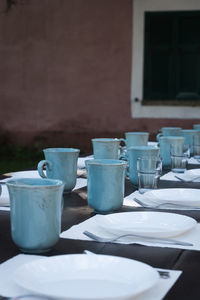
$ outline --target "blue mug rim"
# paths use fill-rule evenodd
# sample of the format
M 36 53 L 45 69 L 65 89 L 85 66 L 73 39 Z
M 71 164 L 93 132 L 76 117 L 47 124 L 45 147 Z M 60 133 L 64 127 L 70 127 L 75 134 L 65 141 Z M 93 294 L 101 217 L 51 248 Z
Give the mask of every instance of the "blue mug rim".
M 184 137 L 182 136 L 162 136 L 161 135 L 160 140 L 168 139 L 166 140 L 172 140 L 170 139 L 175 140 L 184 140 Z
M 125 135 L 145 135 L 145 136 L 150 134 L 147 132 L 133 132 L 135 131 L 132 132 L 128 131 L 130 132 L 125 132 Z
M 155 151 L 155 148 L 157 152 L 158 150 L 159 149 L 154 146 L 150 145 L 142 145 L 140 146 L 134 146 L 128 147 L 127 151 L 134 150 L 149 150 L 147 149 L 153 150 L 154 149 Z
M 114 166 L 121 165 L 125 165 L 129 164 L 127 162 L 122 160 L 106 159 L 94 159 L 92 160 L 86 160 L 85 163 L 87 165 L 92 165 L 107 166 Z
M 30 178 L 26 177 L 28 178 L 12 178 L 7 181 L 6 180 L 6 185 L 10 186 L 15 187 L 31 188 L 46 188 L 44 187 L 52 188 L 64 186 L 64 185 L 63 181 L 56 179 L 35 178 Z M 38 184 L 37 183 L 41 182 L 42 184 L 43 185 Z M 32 181 L 32 185 L 31 183 Z
M 119 142 L 121 141 L 117 138 L 94 138 L 93 137 L 92 142 L 94 141 L 97 142 L 95 141 L 100 142 L 110 142 L 111 141 L 115 142 Z
M 72 148 L 64 148 L 60 147 L 56 148 L 57 147 L 53 148 L 47 148 L 42 150 L 45 152 L 53 152 L 57 153 L 55 152 L 65 153 L 80 152 L 80 149 Z
M 167 127 L 162 127 L 161 130 L 164 129 L 168 129 L 172 130 L 170 129 L 178 130 L 182 130 L 182 128 L 180 127 L 175 127 L 171 126 L 173 127 L 168 126 L 170 127 L 165 126 Z

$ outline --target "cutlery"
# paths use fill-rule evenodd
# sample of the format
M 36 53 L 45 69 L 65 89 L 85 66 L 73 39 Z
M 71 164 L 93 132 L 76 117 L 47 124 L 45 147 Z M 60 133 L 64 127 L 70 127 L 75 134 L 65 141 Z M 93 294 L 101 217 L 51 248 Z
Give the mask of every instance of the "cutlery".
M 153 204 L 155 203 L 149 204 L 144 204 L 143 202 L 136 198 L 132 199 L 143 207 L 146 208 L 157 209 L 168 208 L 172 208 L 176 209 L 181 208 L 187 210 L 187 209 L 196 210 L 200 210 L 200 207 L 194 206 L 185 205 L 179 204 L 168 202 L 163 203 L 159 204 Z
M 157 270 L 159 274 L 162 279 L 166 279 L 170 278 L 170 272 L 169 271 L 165 271 Z
M 22 295 L 14 297 L 8 297 L 0 296 L 0 300 L 18 300 L 22 299 L 29 300 L 33 298 L 33 299 L 38 300 L 50 300 L 50 298 L 46 296 L 42 295 L 30 294 L 26 294 L 28 295 Z
M 174 177 L 178 179 L 183 182 L 188 183 L 194 182 L 195 180 L 200 178 L 200 175 L 196 177 L 191 180 L 186 180 L 176 175 Z
M 138 239 L 143 239 L 150 242 L 167 244 L 176 245 L 189 246 L 193 246 L 193 244 L 172 239 L 165 238 L 161 238 L 149 236 L 140 235 L 136 234 L 126 234 L 122 235 L 112 238 L 103 238 L 92 233 L 87 231 L 84 231 L 83 234 L 92 239 L 99 242 L 109 243 L 110 242 L 114 242 L 122 238 L 127 237 L 132 237 Z
M 170 272 L 169 271 L 157 270 L 157 271 L 159 274 L 161 278 L 166 279 L 170 278 Z M 84 250 L 83 253 L 86 254 L 91 255 L 95 255 L 97 254 L 88 250 Z

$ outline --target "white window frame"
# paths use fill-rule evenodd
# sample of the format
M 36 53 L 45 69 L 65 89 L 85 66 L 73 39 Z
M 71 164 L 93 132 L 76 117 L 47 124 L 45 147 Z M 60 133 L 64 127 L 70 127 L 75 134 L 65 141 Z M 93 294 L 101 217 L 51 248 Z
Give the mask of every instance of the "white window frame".
M 145 12 L 156 11 L 183 11 L 200 10 L 200 0 L 133 0 L 133 34 L 132 57 L 132 67 L 131 90 L 131 113 L 133 118 L 169 118 L 192 119 L 200 119 L 200 106 L 174 106 L 148 105 L 142 105 L 143 93 L 143 76 L 144 54 L 144 21 Z M 139 101 L 135 101 L 136 98 Z

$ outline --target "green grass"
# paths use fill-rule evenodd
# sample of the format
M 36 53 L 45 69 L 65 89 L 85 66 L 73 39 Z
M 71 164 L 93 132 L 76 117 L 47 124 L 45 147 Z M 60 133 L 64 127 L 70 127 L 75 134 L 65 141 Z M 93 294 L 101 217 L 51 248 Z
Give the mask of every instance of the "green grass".
M 36 169 L 39 161 L 44 158 L 42 150 L 25 148 L 26 147 L 17 147 L 5 146 L 1 146 L 0 149 L 0 174 L 2 174 L 17 171 L 28 169 Z

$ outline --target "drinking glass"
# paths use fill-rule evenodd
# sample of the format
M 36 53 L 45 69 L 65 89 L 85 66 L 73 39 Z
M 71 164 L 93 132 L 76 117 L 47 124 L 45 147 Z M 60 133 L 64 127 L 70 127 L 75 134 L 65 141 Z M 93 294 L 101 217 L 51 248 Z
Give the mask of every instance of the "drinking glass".
M 188 160 L 190 156 L 190 149 L 189 145 L 183 145 L 182 151 L 177 151 L 177 148 L 173 146 L 172 144 L 170 148 L 171 162 L 171 171 L 175 173 L 183 173 L 186 171 L 187 167 Z
M 158 186 L 158 181 L 161 175 L 162 171 L 162 161 L 160 158 L 156 157 L 143 157 L 137 159 L 137 164 L 138 184 L 138 189 L 141 194 L 142 194 L 149 190 L 156 189 Z
M 200 158 L 200 135 L 198 134 L 196 135 L 194 135 L 193 140 L 193 152 L 194 158 L 199 160 Z

